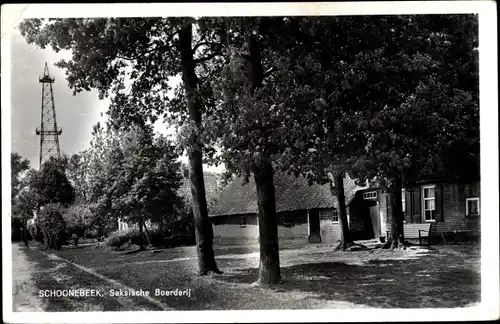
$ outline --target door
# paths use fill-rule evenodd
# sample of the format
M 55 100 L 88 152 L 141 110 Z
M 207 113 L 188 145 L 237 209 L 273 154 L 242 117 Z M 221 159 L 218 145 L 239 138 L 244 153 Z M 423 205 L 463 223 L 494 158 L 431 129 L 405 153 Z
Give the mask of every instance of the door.
M 374 235 L 375 238 L 377 238 L 381 235 L 380 222 L 379 208 L 378 203 L 375 205 L 373 205 L 369 207 L 369 213 L 372 223 Z

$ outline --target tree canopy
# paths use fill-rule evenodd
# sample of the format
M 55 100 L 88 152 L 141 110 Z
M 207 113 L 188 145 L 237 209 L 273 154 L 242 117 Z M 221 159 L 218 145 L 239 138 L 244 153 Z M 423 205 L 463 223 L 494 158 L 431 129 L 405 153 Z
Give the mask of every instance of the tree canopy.
M 71 204 L 74 200 L 75 196 L 73 187 L 66 176 L 65 169 L 66 164 L 65 159 L 60 159 L 52 157 L 44 163 L 39 171 L 34 171 L 29 174 L 28 182 L 29 190 L 33 190 L 35 195 L 38 197 L 37 205 L 40 207 L 49 203 L 67 205 Z
M 111 102 L 108 114 L 117 126 L 134 124 L 141 125 L 154 122 L 159 118 L 178 119 L 188 133 L 186 146 L 190 163 L 190 176 L 193 211 L 196 226 L 200 273 L 205 274 L 210 271 L 219 272 L 214 259 L 212 245 L 213 235 L 208 217 L 208 212 L 203 180 L 202 155 L 203 143 L 199 142 L 202 116 L 206 106 L 204 98 L 210 94 L 204 79 L 205 64 L 216 59 L 220 49 L 220 40 L 214 31 L 223 28 L 220 18 L 177 18 L 139 18 L 49 19 L 45 20 L 35 19 L 25 20 L 20 26 L 21 33 L 29 43 L 34 43 L 43 48 L 49 45 L 55 50 L 67 49 L 72 51 L 72 59 L 68 61 L 61 61 L 55 64 L 65 70 L 69 86 L 77 93 L 84 90 L 98 89 L 100 97 L 110 96 Z M 182 84 L 174 89 L 174 96 L 168 96 L 172 87 L 169 81 L 178 75 L 182 75 Z M 193 33 L 194 27 L 199 32 Z
M 30 163 L 28 159 L 23 159 L 19 153 L 13 152 L 11 155 L 11 198 L 13 199 L 19 192 L 21 188 L 21 178 L 22 174 L 30 168 Z
M 160 161 L 151 162 L 149 156 L 154 146 L 142 131 L 159 118 L 182 127 L 180 143 L 188 151 L 201 274 L 217 269 L 211 248 L 212 234 L 208 219 L 203 184 L 202 151 L 207 161 L 225 164 L 229 172 L 249 177 L 252 172 L 257 185 L 261 242 L 261 261 L 276 268 L 271 281 L 279 282 L 279 263 L 276 231 L 273 174 L 276 169 L 306 176 L 311 181 L 326 182 L 330 173 L 341 174 L 346 171 L 360 181 L 375 178 L 395 196 L 392 234 L 402 236 L 401 186 L 424 177 L 440 176 L 447 179 L 478 176 L 479 164 L 477 15 L 408 15 L 403 16 L 191 18 L 128 18 L 27 20 L 21 24 L 21 31 L 28 41 L 43 47 L 49 45 L 56 50 L 71 49 L 73 59 L 56 64 L 66 71 L 69 86 L 76 92 L 96 88 L 101 97 L 111 96 L 110 119 L 118 129 L 136 124 L 135 133 L 124 133 L 120 141 L 96 128 L 89 161 L 95 165 L 85 175 L 93 185 L 86 198 L 96 203 L 128 211 L 135 206 L 157 206 L 152 194 L 160 185 L 142 165 L 155 168 Z M 182 75 L 182 83 L 174 90 L 170 82 L 176 75 Z M 172 150 L 161 151 L 169 164 Z M 80 163 L 77 156 L 69 165 Z

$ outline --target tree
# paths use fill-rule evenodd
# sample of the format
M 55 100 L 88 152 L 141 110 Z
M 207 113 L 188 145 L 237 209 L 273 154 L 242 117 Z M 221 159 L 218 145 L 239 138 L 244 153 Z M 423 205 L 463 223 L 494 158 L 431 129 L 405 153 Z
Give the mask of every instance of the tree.
M 43 164 L 40 171 L 31 173 L 28 184 L 31 190 L 35 191 L 35 196 L 38 197 L 37 206 L 38 208 L 49 203 L 58 203 L 67 206 L 73 202 L 75 197 L 74 194 L 74 190 L 71 184 L 68 180 L 65 173 L 65 166 L 66 164 L 64 160 L 52 157 Z
M 67 232 L 69 237 L 73 239 L 75 245 L 77 245 L 79 239 L 85 236 L 86 232 L 91 229 L 92 225 L 93 216 L 88 206 L 81 204 L 74 204 L 68 208 L 64 212 L 63 216 L 66 226 L 67 224 Z
M 477 97 L 477 17 L 469 15 L 444 16 L 432 16 L 356 17 L 329 21 L 339 34 L 337 38 L 346 40 L 334 46 L 330 43 L 326 43 L 334 49 L 342 48 L 337 56 L 328 55 L 331 61 L 321 88 L 316 88 L 317 98 L 327 103 L 316 107 L 340 108 L 331 110 L 325 115 L 328 127 L 324 128 L 325 145 L 316 147 L 319 157 L 324 152 L 333 152 L 337 157 L 328 154 L 317 161 L 338 161 L 360 180 L 376 178 L 381 185 L 389 190 L 393 214 L 391 218 L 391 236 L 387 242 L 390 247 L 404 246 L 402 209 L 401 204 L 401 187 L 413 180 L 438 173 L 447 178 L 465 174 L 463 166 L 447 158 L 450 152 L 457 152 L 458 144 L 468 148 L 470 153 L 467 165 L 477 166 L 478 139 L 477 124 L 478 108 Z M 337 150 L 342 138 L 345 143 L 351 143 L 351 154 Z M 314 60 L 321 63 L 323 68 L 329 64 L 318 55 Z M 315 164 L 323 169 L 325 162 Z M 356 139 L 355 134 L 363 135 Z M 325 97 L 324 88 L 328 89 Z
M 66 170 L 67 176 L 69 180 L 72 184 L 75 190 L 75 200 L 81 203 L 87 202 L 89 198 L 88 177 L 89 172 L 88 157 L 87 151 L 84 151 L 74 154 L 69 157 L 67 166 Z
M 22 158 L 18 153 L 14 152 L 11 155 L 11 196 L 13 200 L 20 190 L 21 182 L 20 178 L 22 174 L 30 168 L 30 164 L 29 160 Z
M 66 224 L 63 217 L 65 207 L 63 205 L 56 203 L 47 203 L 40 211 L 36 220 L 36 231 L 40 232 L 34 236 L 42 238 L 44 244 L 46 248 L 51 248 L 59 250 L 64 242 L 66 241 Z
M 206 86 L 197 74 L 209 60 L 215 59 L 220 47 L 219 40 L 214 38 L 211 31 L 218 23 L 218 19 L 169 18 L 165 19 L 155 18 L 134 19 L 120 18 L 108 18 L 104 19 L 51 19 L 44 21 L 37 19 L 25 20 L 19 27 L 29 43 L 34 43 L 43 48 L 50 44 L 54 50 L 67 49 L 73 52 L 72 60 L 59 62 L 57 66 L 66 70 L 68 83 L 75 93 L 93 88 L 97 89 L 101 97 L 111 95 L 112 103 L 109 113 L 112 120 L 125 125 L 131 123 L 141 123 L 146 119 L 153 122 L 167 111 L 175 118 L 180 117 L 182 123 L 188 125 L 191 133 L 188 149 L 193 210 L 195 220 L 199 269 L 200 274 L 204 275 L 211 271 L 219 273 L 212 248 L 213 234 L 208 215 L 203 179 L 202 158 L 203 147 L 198 139 L 204 107 L 202 100 L 207 91 Z M 182 86 L 177 88 L 174 98 L 169 98 L 168 93 L 171 87 L 167 82 L 178 74 L 182 75 Z M 193 24 L 197 27 L 199 37 L 193 38 Z M 129 90 L 125 85 L 128 80 L 133 84 Z
M 308 53 L 296 45 L 296 40 L 294 36 L 295 18 L 271 17 L 260 18 L 231 18 L 227 20 L 228 40 L 223 70 L 215 70 L 212 76 L 212 86 L 215 104 L 206 119 L 205 136 L 221 148 L 220 154 L 215 154 L 214 158 L 224 162 L 229 172 L 244 176 L 248 179 L 252 175 L 256 185 L 259 225 L 260 253 L 260 264 L 258 284 L 275 284 L 281 281 L 279 262 L 278 235 L 276 219 L 276 207 L 273 177 L 275 170 L 294 172 L 298 174 L 308 175 L 307 169 L 303 167 L 304 155 L 312 153 L 309 149 L 314 140 L 313 136 L 307 131 L 312 119 L 316 118 L 316 110 L 307 110 L 314 99 L 301 77 L 305 75 L 305 69 L 318 70 L 317 64 L 308 59 Z
M 30 167 L 30 163 L 28 159 L 23 159 L 18 153 L 14 152 L 15 153 L 11 153 L 11 184 L 12 222 L 12 232 L 14 236 L 19 235 L 19 231 L 18 223 L 21 222 L 22 224 L 22 231 L 21 235 L 26 246 L 28 245 L 27 234 L 27 221 L 26 208 L 24 208 L 23 203 L 18 195 L 22 191 L 24 186 L 23 182 L 21 178 Z
M 130 221 L 138 224 L 141 239 L 145 228 L 144 224 L 146 220 L 162 223 L 165 217 L 171 217 L 184 208 L 181 199 L 177 194 L 180 184 L 180 163 L 176 162 L 178 158 L 177 151 L 171 142 L 164 137 L 159 135 L 155 137 L 152 128 L 145 125 L 137 125 L 122 129 L 116 129 L 109 128 L 105 130 L 99 126 L 95 128 L 94 136 L 89 152 L 101 152 L 98 159 L 91 156 L 89 161 L 99 161 L 101 168 L 94 178 L 93 184 L 97 188 L 91 188 L 91 192 L 99 193 L 99 198 L 94 200 L 98 216 L 106 222 L 115 222 L 119 218 L 125 221 Z M 140 248 L 144 249 L 144 242 L 140 241 Z

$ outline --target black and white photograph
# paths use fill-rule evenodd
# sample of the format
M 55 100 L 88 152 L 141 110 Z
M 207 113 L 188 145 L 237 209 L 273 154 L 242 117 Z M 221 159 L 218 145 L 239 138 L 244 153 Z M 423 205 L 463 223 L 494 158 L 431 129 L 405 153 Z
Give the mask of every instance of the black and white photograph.
M 2 4 L 2 238 L 4 323 L 86 323 L 358 321 L 433 320 L 493 320 L 499 318 L 498 226 L 498 128 L 496 3 L 491 1 L 421 2 L 394 2 L 106 4 Z

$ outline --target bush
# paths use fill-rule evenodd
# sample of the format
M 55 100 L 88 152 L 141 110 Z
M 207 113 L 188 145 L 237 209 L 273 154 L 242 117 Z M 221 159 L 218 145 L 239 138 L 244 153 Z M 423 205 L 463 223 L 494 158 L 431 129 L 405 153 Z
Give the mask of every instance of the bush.
M 135 228 L 125 230 L 121 231 L 116 231 L 110 234 L 106 241 L 106 243 L 108 246 L 117 248 L 128 242 L 132 244 L 139 245 L 140 241 L 139 240 L 139 230 Z M 143 239 L 144 245 L 147 245 L 147 239 L 145 233 L 143 233 Z
M 169 247 L 184 246 L 194 245 L 196 242 L 195 238 L 194 223 L 192 215 L 184 215 L 179 219 L 175 220 L 164 227 L 163 234 L 165 238 L 165 246 Z
M 188 215 L 184 215 L 184 216 L 160 227 L 157 223 L 146 227 L 152 247 L 172 247 L 193 245 L 196 243 L 195 238 L 193 218 Z M 117 248 L 128 242 L 132 244 L 139 245 L 140 241 L 139 231 L 138 228 L 131 228 L 121 231 L 116 231 L 110 234 L 106 242 L 108 246 Z M 148 240 L 146 234 L 146 229 L 143 232 L 143 241 L 144 245 L 148 245 Z
M 43 207 L 36 219 L 37 231 L 38 232 L 36 236 L 39 238 L 41 237 L 45 247 L 50 248 L 60 249 L 61 246 L 67 242 L 68 238 L 66 224 L 63 217 L 65 210 L 60 204 L 48 204 Z
M 84 234 L 84 238 L 87 239 L 95 239 L 99 238 L 99 233 L 98 229 L 94 228 L 89 228 L 85 230 Z
M 75 236 L 78 238 L 83 238 L 87 230 L 91 228 L 92 214 L 88 206 L 83 205 L 74 205 L 65 210 L 63 216 L 66 224 L 68 225 L 67 228 L 68 235 L 73 238 Z

